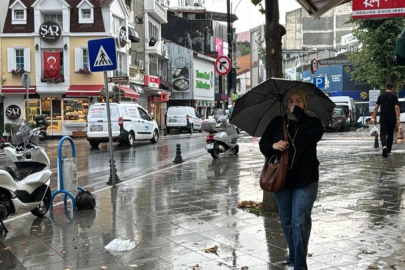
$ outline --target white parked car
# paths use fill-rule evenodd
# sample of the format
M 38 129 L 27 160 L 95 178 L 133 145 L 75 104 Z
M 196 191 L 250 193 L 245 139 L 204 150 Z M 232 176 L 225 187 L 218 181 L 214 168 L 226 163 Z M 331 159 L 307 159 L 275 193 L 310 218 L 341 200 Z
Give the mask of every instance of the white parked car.
M 156 122 L 140 105 L 133 103 L 110 103 L 111 123 L 113 141 L 117 141 L 121 143 L 126 143 L 130 146 L 132 146 L 136 140 L 149 140 L 153 143 L 157 143 L 159 136 L 159 129 Z M 102 142 L 109 142 L 108 132 L 106 103 L 97 103 L 90 106 L 87 121 L 87 139 L 92 147 L 97 147 Z
M 179 132 L 186 130 L 191 133 L 196 130 L 201 132 L 201 127 L 202 119 L 200 115 L 197 110 L 191 107 L 183 106 L 173 106 L 168 108 L 166 116 L 166 125 L 167 131 L 169 134 L 171 129 L 179 129 Z

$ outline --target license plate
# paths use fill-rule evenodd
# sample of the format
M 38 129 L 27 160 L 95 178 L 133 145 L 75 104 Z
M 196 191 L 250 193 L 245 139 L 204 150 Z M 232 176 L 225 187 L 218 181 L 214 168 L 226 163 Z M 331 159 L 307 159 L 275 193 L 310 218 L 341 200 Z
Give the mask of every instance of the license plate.
M 103 131 L 103 126 L 101 125 L 94 125 L 90 126 L 90 131 Z
M 206 150 L 209 150 L 214 148 L 214 145 L 212 144 L 207 144 L 205 147 Z
M 177 122 L 177 119 L 169 119 L 169 122 Z

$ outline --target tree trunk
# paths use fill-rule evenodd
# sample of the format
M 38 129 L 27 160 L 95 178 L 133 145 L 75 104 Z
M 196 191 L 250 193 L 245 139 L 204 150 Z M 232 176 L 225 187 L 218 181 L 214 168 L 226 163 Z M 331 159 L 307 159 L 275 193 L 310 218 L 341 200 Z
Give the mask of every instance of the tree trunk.
M 279 24 L 279 5 L 278 0 L 265 0 L 266 24 L 265 36 L 266 44 L 266 70 L 267 78 L 283 78 L 282 63 L 282 37 L 286 34 L 286 30 L 283 26 Z M 263 206 L 266 211 L 274 212 L 278 212 L 278 207 L 273 193 L 263 191 Z

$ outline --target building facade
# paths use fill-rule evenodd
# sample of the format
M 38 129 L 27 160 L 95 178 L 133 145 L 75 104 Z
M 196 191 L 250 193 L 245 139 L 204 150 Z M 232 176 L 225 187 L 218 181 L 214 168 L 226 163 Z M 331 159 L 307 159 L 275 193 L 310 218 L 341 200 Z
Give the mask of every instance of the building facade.
M 22 118 L 34 121 L 35 117 L 41 114 L 45 114 L 49 123 L 48 132 L 52 135 L 70 135 L 75 131 L 86 130 L 87 110 L 92 103 L 105 101 L 105 91 L 103 83 L 103 73 L 91 73 L 87 47 L 88 40 L 112 37 L 116 38 L 117 60 L 117 70 L 108 72 L 109 77 L 129 75 L 129 70 L 131 41 L 136 42 L 133 20 L 131 16 L 133 6 L 130 1 L 118 0 L 99 1 L 91 0 L 11 0 L 8 7 L 8 11 L 1 37 L 1 57 L 7 60 L 2 62 L 3 80 L 1 91 L 4 101 L 5 122 L 12 122 L 16 119 Z M 139 94 L 128 84 L 119 85 L 109 84 L 108 90 L 112 101 L 133 101 L 139 98 Z M 29 95 L 26 95 L 27 90 L 21 86 L 21 72 L 26 72 L 30 75 L 31 83 L 28 89 Z M 8 115 L 6 110 L 10 106 L 20 109 L 20 115 Z M 28 101 L 28 113 L 25 109 Z

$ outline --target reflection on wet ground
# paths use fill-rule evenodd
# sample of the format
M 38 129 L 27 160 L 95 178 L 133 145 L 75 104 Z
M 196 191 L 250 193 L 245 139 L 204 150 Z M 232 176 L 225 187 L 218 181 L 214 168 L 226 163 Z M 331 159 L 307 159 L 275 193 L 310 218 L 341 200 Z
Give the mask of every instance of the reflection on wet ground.
M 170 142 L 161 142 L 156 146 L 145 145 L 122 151 L 123 157 L 116 157 L 121 170 L 120 178 L 126 180 L 115 190 L 104 188 L 106 169 L 101 166 L 100 159 L 108 158 L 108 152 L 101 149 L 84 163 L 79 164 L 82 184 L 89 184 L 97 200 L 97 210 L 73 212 L 59 205 L 54 210 L 53 214 L 39 220 L 28 214 L 6 222 L 11 232 L 0 242 L 0 269 L 194 269 L 240 269 L 246 265 L 249 269 L 285 269 L 286 245 L 278 218 L 271 216 L 258 216 L 236 208 L 236 204 L 243 200 L 262 200 L 262 194 L 257 180 L 264 160 L 258 150 L 258 139 L 242 137 L 239 155 L 223 155 L 220 160 L 213 160 L 203 149 L 204 141 L 202 137 L 182 142 L 185 162 L 178 165 L 172 163 L 175 146 Z M 394 144 L 392 156 L 382 159 L 380 149 L 373 149 L 374 141 L 367 137 L 352 137 L 348 132 L 345 140 L 328 133 L 319 144 L 318 153 L 321 164 L 321 178 L 319 194 L 313 212 L 313 228 L 309 249 L 309 269 L 367 269 L 373 265 L 382 269 L 405 269 L 405 176 L 405 144 Z M 103 247 L 116 238 L 129 239 L 136 242 L 136 248 L 127 252 L 108 252 Z M 203 250 L 218 245 L 218 253 L 207 253 Z M 162 152 L 165 147 L 169 149 L 166 154 Z

